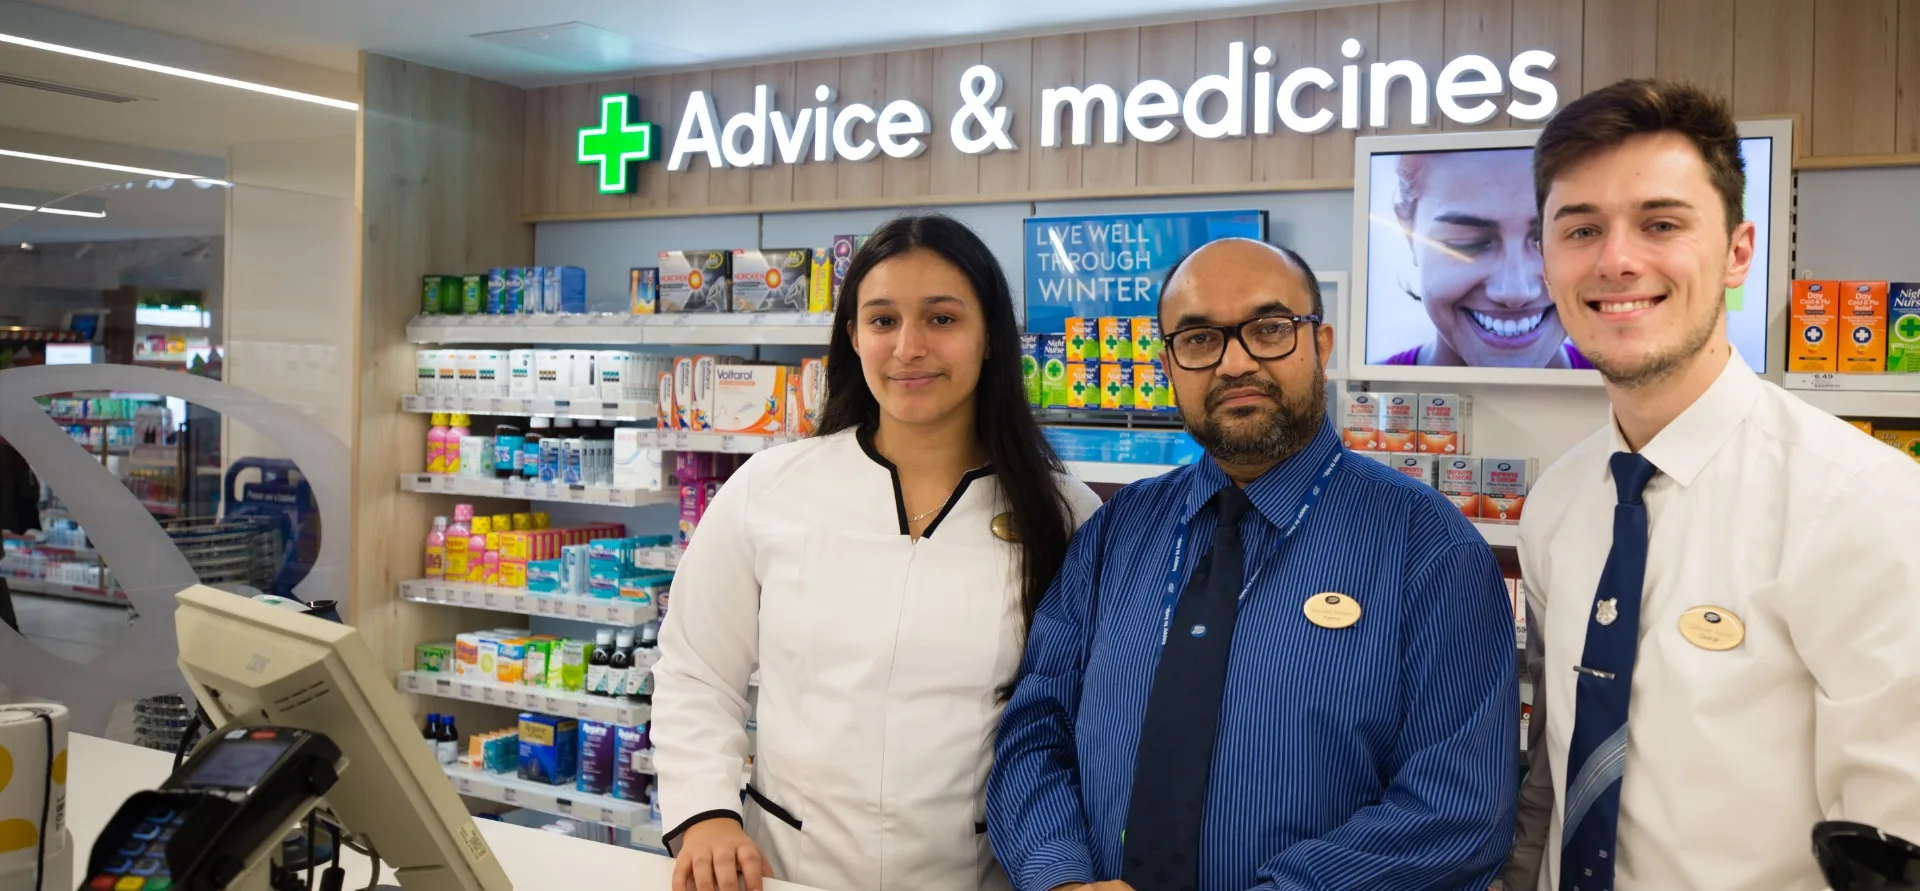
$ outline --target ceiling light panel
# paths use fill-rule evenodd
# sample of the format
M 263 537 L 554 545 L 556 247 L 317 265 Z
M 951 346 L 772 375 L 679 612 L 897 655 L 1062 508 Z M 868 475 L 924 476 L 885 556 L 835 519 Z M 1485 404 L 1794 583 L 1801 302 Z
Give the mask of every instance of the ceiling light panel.
M 200 72 L 46 42 L 0 32 L 0 43 L 9 44 L 46 51 L 173 76 L 352 111 L 358 111 L 358 103 Z

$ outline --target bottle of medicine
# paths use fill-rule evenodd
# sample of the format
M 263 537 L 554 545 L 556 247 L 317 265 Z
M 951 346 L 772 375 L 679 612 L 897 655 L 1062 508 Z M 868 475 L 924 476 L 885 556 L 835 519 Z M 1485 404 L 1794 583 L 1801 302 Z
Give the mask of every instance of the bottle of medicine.
M 442 714 L 435 748 L 438 760 L 442 765 L 453 765 L 458 759 L 458 743 L 459 737 L 454 714 Z
M 492 476 L 503 479 L 512 479 L 519 475 L 518 462 L 522 460 L 525 439 L 519 427 L 501 423 L 496 428 L 494 440 L 494 472 Z
M 606 696 L 624 697 L 630 682 L 633 660 L 634 632 L 630 629 L 617 631 L 613 653 L 611 653 L 607 675 Z
M 435 517 L 432 530 L 427 537 L 425 545 L 425 577 L 433 579 L 444 579 L 446 554 L 446 533 L 448 526 L 448 519 L 444 516 Z
M 447 413 L 437 411 L 431 415 L 431 426 L 427 436 L 427 473 L 446 473 L 447 448 L 446 444 L 449 420 Z
M 550 420 L 544 417 L 532 417 L 529 423 L 529 428 L 523 438 L 522 456 L 519 460 L 518 468 L 523 479 L 538 479 L 540 474 L 539 466 L 542 444 L 550 429 Z
M 450 424 L 445 435 L 446 439 L 446 473 L 457 475 L 462 474 L 463 458 L 461 452 L 462 440 L 470 436 L 470 418 L 466 414 L 454 413 L 450 419 Z M 478 461 L 486 459 L 478 455 L 467 455 L 465 459 Z
M 586 692 L 592 695 L 607 695 L 608 674 L 614 650 L 615 639 L 613 629 L 602 628 L 595 631 L 595 646 L 590 655 L 587 669 Z

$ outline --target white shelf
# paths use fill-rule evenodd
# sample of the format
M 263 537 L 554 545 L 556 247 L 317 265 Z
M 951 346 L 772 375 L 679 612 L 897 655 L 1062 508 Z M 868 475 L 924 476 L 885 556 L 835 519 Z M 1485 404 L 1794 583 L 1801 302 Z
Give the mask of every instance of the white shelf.
M 442 396 L 404 395 L 401 410 L 412 413 L 456 412 L 471 415 L 535 416 L 564 417 L 586 420 L 653 421 L 658 417 L 657 405 L 651 401 L 638 400 L 604 401 L 532 399 L 496 397 Z
M 516 709 L 567 718 L 574 718 L 627 726 L 639 726 L 649 721 L 651 708 L 648 704 L 631 702 L 624 699 L 460 677 L 444 672 L 407 671 L 399 674 L 399 689 L 404 692 Z
M 128 604 L 123 595 L 98 589 L 74 586 L 37 579 L 32 579 L 1 575 L 11 592 L 18 593 L 35 594 L 87 602 L 123 606 Z
M 625 600 L 536 594 L 523 589 L 426 579 L 403 581 L 400 588 L 402 598 L 412 602 L 458 606 L 535 616 L 559 618 L 620 626 L 638 626 L 659 618 L 657 606 L 651 602 L 643 604 Z
M 399 481 L 401 490 L 422 493 L 518 499 L 548 502 L 585 504 L 627 507 L 677 503 L 679 494 L 673 491 L 595 486 L 570 486 L 558 483 L 519 480 L 472 478 L 441 474 L 416 474 L 400 474 Z
M 1920 418 L 1920 374 L 1873 374 L 1789 373 L 1784 376 L 1783 386 L 1810 404 L 1839 416 Z
M 514 775 L 488 773 L 463 765 L 449 765 L 442 768 L 460 795 L 568 817 L 592 823 L 630 830 L 636 844 L 660 849 L 664 847 L 661 825 L 651 822 L 648 804 L 580 792 L 572 784 L 552 785 L 524 780 Z
M 1152 478 L 1176 469 L 1178 465 L 1140 464 L 1113 462 L 1082 462 L 1070 461 L 1064 463 L 1067 472 L 1087 483 L 1129 484 L 1140 480 Z
M 1515 524 L 1504 524 L 1474 521 L 1473 525 L 1482 535 L 1490 546 L 1495 547 L 1513 548 L 1517 547 L 1519 538 L 1518 534 L 1519 526 Z
M 422 344 L 480 344 L 701 345 L 826 345 L 830 340 L 832 313 L 698 313 L 694 314 L 627 315 L 622 314 L 473 316 L 422 315 L 415 318 L 407 327 L 408 341 Z

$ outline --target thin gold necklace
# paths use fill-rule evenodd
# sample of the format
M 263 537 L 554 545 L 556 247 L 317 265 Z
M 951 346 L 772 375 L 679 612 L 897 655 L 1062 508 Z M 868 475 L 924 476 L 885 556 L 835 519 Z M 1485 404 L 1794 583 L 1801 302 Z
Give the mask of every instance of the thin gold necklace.
M 947 505 L 943 503 L 935 508 L 909 518 L 909 524 L 916 523 L 936 513 Z

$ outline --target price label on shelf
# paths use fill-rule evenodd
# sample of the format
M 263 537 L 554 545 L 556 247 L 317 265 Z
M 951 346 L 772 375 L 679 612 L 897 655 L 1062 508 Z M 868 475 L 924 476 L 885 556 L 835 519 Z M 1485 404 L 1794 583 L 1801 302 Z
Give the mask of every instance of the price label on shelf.
M 438 484 L 436 488 L 438 492 L 450 494 L 454 493 L 457 487 L 457 477 L 450 475 L 443 475 L 437 479 Z
M 479 697 L 479 691 L 477 687 L 473 685 L 464 685 L 458 688 L 458 698 L 465 701 L 477 701 Z
M 1841 389 L 1841 382 L 1837 375 L 1830 373 L 1815 373 L 1810 376 L 1813 389 L 1832 390 Z
M 543 482 L 543 490 L 538 496 L 530 492 L 529 497 L 540 498 L 544 500 L 558 500 L 559 492 L 559 484 L 554 482 Z
M 563 816 L 574 816 L 574 803 L 568 799 L 558 798 L 555 804 L 556 808 L 556 812 Z
M 511 611 L 521 614 L 531 614 L 532 610 L 531 598 L 526 595 L 514 595 L 511 602 Z
M 555 605 L 553 601 L 545 597 L 531 597 L 534 605 L 534 614 L 544 616 L 555 615 Z
M 417 491 L 431 491 L 435 481 L 435 475 L 419 475 L 414 478 L 414 485 Z
M 774 317 L 768 314 L 761 313 L 749 314 L 748 324 L 755 326 L 765 325 L 775 321 Z
M 621 415 L 621 404 L 617 402 L 604 402 L 600 404 L 603 416 L 611 417 Z
M 494 413 L 504 413 L 508 408 L 509 400 L 497 397 L 492 397 L 489 401 L 490 410 Z
M 627 505 L 630 501 L 626 490 L 616 488 L 608 491 L 608 498 L 610 503 L 616 505 Z
M 582 486 L 570 485 L 567 490 L 567 500 L 576 503 L 584 503 L 587 499 L 587 490 Z
M 508 804 L 518 804 L 520 796 L 518 790 L 510 786 L 502 786 L 502 800 Z
M 473 782 L 470 778 L 464 777 L 458 777 L 456 780 L 456 788 L 459 794 L 469 797 L 475 797 L 476 793 Z
M 691 451 L 692 434 L 685 432 L 677 432 L 673 434 L 672 443 L 673 450 L 680 451 Z
M 448 697 L 452 695 L 452 685 L 449 680 L 441 679 L 436 679 L 433 685 L 435 694 L 441 697 Z
M 493 705 L 500 704 L 501 692 L 490 686 L 481 688 L 481 701 L 486 704 Z
M 576 603 L 576 618 L 583 620 L 589 620 L 591 616 L 593 605 L 586 602 Z

